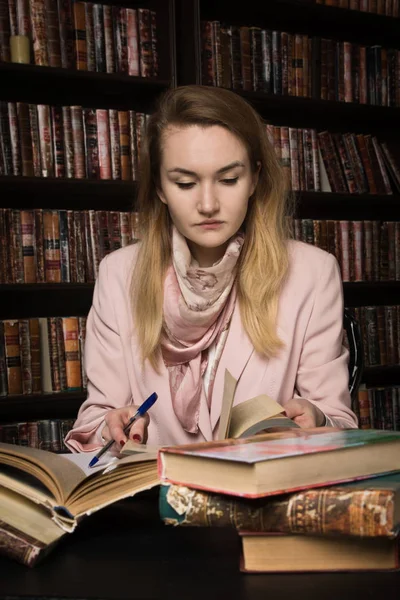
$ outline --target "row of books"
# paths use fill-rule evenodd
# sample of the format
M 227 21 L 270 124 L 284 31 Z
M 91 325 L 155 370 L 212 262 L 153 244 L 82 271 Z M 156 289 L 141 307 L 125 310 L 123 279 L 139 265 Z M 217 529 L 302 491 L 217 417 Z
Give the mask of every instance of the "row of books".
M 343 281 L 400 281 L 400 222 L 361 221 L 300 219 L 295 218 L 292 223 L 293 235 L 296 240 L 311 244 L 335 255 L 340 266 Z
M 354 408 L 359 420 L 359 428 L 364 429 L 400 430 L 400 386 L 368 387 L 362 384 L 358 391 L 356 406 Z
M 324 5 L 348 9 L 357 11 L 366 12 L 398 18 L 400 15 L 399 4 L 399 0 L 311 0 L 311 2 Z M 302 0 L 306 3 L 310 3 L 310 0 Z
M 112 73 L 117 72 L 135 76 L 154 77 L 158 76 L 158 62 L 156 12 L 142 8 L 137 9 L 68 0 L 2 0 L 2 17 L 0 21 L 0 61 L 11 61 L 10 36 L 20 35 L 29 38 L 34 65 Z
M 50 392 L 77 391 L 85 389 L 87 382 L 83 359 L 86 333 L 86 317 L 45 317 L 25 319 L 0 321 L 0 396 L 26 394 L 26 395 Z
M 268 123 L 266 126 L 269 139 L 281 164 L 290 187 L 294 191 L 320 191 L 357 194 L 365 193 L 387 195 L 393 193 L 393 189 L 400 191 L 400 154 L 398 146 L 394 142 L 380 141 L 370 134 L 346 133 L 334 133 L 312 129 L 300 129 L 283 126 L 278 126 Z
M 74 419 L 47 419 L 43 420 L 11 423 L 0 425 L 0 442 L 41 449 L 56 453 L 65 453 L 70 451 L 64 444 L 64 439 L 67 434 L 73 427 Z
M 353 308 L 354 314 L 360 326 L 362 336 L 364 356 L 364 366 L 369 367 L 395 365 L 400 364 L 400 306 L 396 305 L 381 305 L 379 306 L 365 306 Z
M 87 380 L 83 361 L 86 335 L 86 317 L 44 317 L 38 318 L 0 321 L 0 396 L 81 390 L 86 388 Z M 400 306 L 393 305 L 383 306 L 363 306 L 352 309 L 359 324 L 362 334 L 365 366 L 373 366 L 396 365 L 400 363 Z M 343 344 L 347 344 L 345 335 Z
M 137 180 L 141 142 L 148 116 L 141 112 L 104 109 L 84 108 L 80 106 L 54 106 L 0 101 L 0 175 L 17 175 L 42 177 Z
M 36 209 L 32 210 L 23 210 L 3 208 L 0 212 L 0 283 L 82 283 L 95 281 L 101 259 L 108 253 L 131 243 L 136 236 L 138 214 L 134 212 L 102 211 L 88 210 L 84 211 Z
M 235 90 L 258 91 L 270 94 L 287 95 L 334 101 L 386 106 L 400 106 L 400 85 L 398 79 L 400 51 L 394 48 L 387 48 L 377 45 L 369 46 L 295 33 L 264 29 L 254 26 L 233 26 L 217 21 L 203 21 L 201 25 L 202 53 L 202 80 L 205 85 L 221 86 Z

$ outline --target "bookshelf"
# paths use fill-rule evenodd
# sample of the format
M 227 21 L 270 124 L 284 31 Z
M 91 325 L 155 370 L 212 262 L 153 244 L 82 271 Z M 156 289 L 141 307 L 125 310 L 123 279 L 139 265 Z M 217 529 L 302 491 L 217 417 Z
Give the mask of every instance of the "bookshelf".
M 1 91 L 0 100 L 55 105 L 78 105 L 97 108 L 151 112 L 154 101 L 162 91 L 171 86 L 202 82 L 201 53 L 201 20 L 217 20 L 240 26 L 258 26 L 266 29 L 313 35 L 361 44 L 400 48 L 400 19 L 295 0 L 270 0 L 261 4 L 258 0 L 248 0 L 245 5 L 236 5 L 226 0 L 122 0 L 103 3 L 134 8 L 141 7 L 156 11 L 159 65 L 158 78 L 145 78 L 117 73 L 112 74 L 0 62 Z M 377 135 L 386 140 L 396 140 L 400 126 L 400 107 L 370 105 L 250 91 L 236 90 L 257 109 L 264 118 L 279 126 L 306 128 L 342 133 L 348 131 Z M 102 210 L 129 211 L 133 207 L 137 185 L 135 181 L 30 177 L 3 175 L 0 179 L 0 208 L 72 210 Z M 91 303 L 93 283 L 0 284 L 1 303 L 0 319 L 19 319 L 42 316 L 87 315 Z M 296 191 L 296 216 L 301 219 L 400 221 L 400 194 L 396 191 L 391 195 Z M 25 419 L 56 417 L 73 418 L 85 396 L 84 391 L 0 398 L 0 424 Z M 366 282 L 344 282 L 345 306 L 356 307 L 364 305 L 400 305 L 400 281 L 370 281 Z M 400 365 L 366 367 L 363 382 L 371 386 L 400 385 Z
M 76 106 L 143 113 L 150 113 L 158 96 L 165 90 L 176 85 L 176 62 L 175 5 L 174 0 L 102 0 L 97 4 L 136 9 L 145 9 L 156 12 L 158 72 L 157 77 L 134 76 L 119 72 L 110 73 L 6 62 L 0 62 L 0 101 L 59 106 Z M 36 177 L 0 175 L 0 208 L 27 210 L 39 209 L 85 211 L 131 211 L 134 207 L 137 185 L 136 181 L 116 179 Z M 6 283 L 0 284 L 0 320 L 25 319 L 40 317 L 86 316 L 91 306 L 94 283 L 46 283 L 24 284 Z M 75 391 L 5 396 L 0 397 L 0 425 L 9 423 L 45 419 L 73 419 L 86 396 L 84 389 Z
M 310 0 L 272 0 L 262 3 L 255 0 L 249 0 L 244 4 L 233 4 L 227 0 L 182 0 L 177 3 L 177 45 L 186 50 L 177 54 L 178 85 L 204 83 L 202 67 L 203 52 L 202 23 L 206 21 L 218 21 L 222 26 L 253 27 L 268 30 L 300 34 L 366 46 L 379 46 L 396 49 L 400 48 L 400 20 L 396 18 L 317 4 Z M 320 99 L 311 91 L 310 98 L 237 89 L 236 93 L 248 100 L 267 122 L 281 127 L 308 128 L 335 133 L 356 132 L 365 135 L 370 134 L 388 142 L 395 141 L 400 127 L 400 107 L 397 99 L 396 106 L 386 106 Z M 350 194 L 319 191 L 304 191 L 294 192 L 296 199 L 296 218 L 301 219 L 363 221 L 400 221 L 400 193 L 393 187 L 393 195 L 371 194 Z M 345 303 L 348 307 L 400 305 L 400 281 L 347 281 L 343 283 Z M 400 365 L 395 365 L 365 367 L 362 382 L 369 386 L 400 386 Z M 228 63 L 221 40 L 221 64 L 217 68 L 225 69 Z M 208 46 L 207 52 L 212 54 L 212 61 L 218 51 L 216 46 Z M 271 71 L 275 59 L 272 54 Z M 230 49 L 232 61 L 232 45 Z

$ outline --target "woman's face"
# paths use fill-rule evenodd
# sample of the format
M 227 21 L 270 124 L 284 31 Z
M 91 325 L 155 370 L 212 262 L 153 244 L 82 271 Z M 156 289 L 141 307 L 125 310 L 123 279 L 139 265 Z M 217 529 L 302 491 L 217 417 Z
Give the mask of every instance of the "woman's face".
M 186 238 L 192 254 L 202 267 L 210 266 L 222 257 L 231 237 L 236 234 L 243 222 L 247 211 L 249 198 L 255 189 L 258 177 L 251 170 L 248 154 L 242 142 L 234 135 L 223 127 L 217 126 L 204 127 L 196 126 L 181 127 L 171 127 L 164 134 L 162 150 L 160 199 L 167 205 L 173 222 L 181 234 Z

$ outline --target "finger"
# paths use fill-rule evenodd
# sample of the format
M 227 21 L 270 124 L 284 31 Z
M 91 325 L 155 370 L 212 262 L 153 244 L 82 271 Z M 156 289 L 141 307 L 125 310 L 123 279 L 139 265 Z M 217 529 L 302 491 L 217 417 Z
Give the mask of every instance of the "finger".
M 110 428 L 106 425 L 105 425 L 102 430 L 101 433 L 101 437 L 107 442 L 111 439 L 111 435 L 109 429 Z
M 135 407 L 131 407 L 123 412 L 110 413 L 106 420 L 109 430 L 110 436 L 119 446 L 123 446 L 126 441 L 127 441 L 127 437 L 124 430 L 129 420 L 136 412 Z
M 298 403 L 294 401 L 292 401 L 285 405 L 285 412 L 287 417 L 293 419 L 300 416 L 304 414 L 304 407 Z
M 309 414 L 303 414 L 293 418 L 294 422 L 302 428 L 315 428 L 316 426 L 316 422 L 314 416 Z
M 133 440 L 134 442 L 141 443 L 146 443 L 147 439 L 147 430 L 148 426 L 149 418 L 142 417 L 135 421 L 130 429 L 129 435 L 129 439 Z

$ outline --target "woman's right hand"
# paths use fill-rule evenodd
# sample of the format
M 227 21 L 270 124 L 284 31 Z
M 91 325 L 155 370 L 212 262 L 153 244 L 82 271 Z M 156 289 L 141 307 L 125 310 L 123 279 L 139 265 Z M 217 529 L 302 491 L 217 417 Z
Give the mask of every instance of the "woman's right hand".
M 138 443 L 146 443 L 148 435 L 147 431 L 149 422 L 149 417 L 147 413 L 142 417 L 139 418 L 133 423 L 127 436 L 123 430 L 129 420 L 136 412 L 139 406 L 133 405 L 128 405 L 130 406 L 117 409 L 110 410 L 106 413 L 105 420 L 105 425 L 101 432 L 103 438 L 107 443 L 112 438 L 115 442 L 118 448 L 122 448 L 126 441 L 130 439 Z

